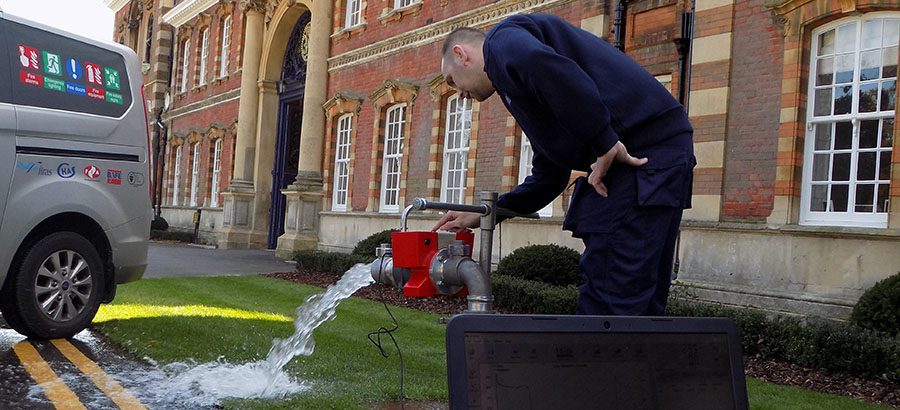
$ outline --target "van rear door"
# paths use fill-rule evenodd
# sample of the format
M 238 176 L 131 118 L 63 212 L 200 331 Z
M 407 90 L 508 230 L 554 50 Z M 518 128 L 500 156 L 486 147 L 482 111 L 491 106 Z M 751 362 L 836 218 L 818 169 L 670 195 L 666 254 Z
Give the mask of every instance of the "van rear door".
M 0 64 L 0 219 L 4 213 L 13 172 L 17 165 L 15 161 L 15 141 L 16 113 L 11 98 L 11 70 L 8 64 Z M 0 12 L 0 57 L 9 49 L 6 44 L 7 38 L 5 30 L 6 22 Z M 0 58 L 1 62 L 7 58 Z

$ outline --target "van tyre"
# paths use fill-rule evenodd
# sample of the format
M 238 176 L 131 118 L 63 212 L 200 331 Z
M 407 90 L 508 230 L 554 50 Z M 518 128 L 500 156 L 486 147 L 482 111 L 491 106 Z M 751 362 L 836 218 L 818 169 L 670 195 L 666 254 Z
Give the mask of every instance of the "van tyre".
M 71 337 L 88 326 L 96 314 L 104 292 L 104 267 L 96 249 L 91 242 L 82 236 L 72 232 L 58 232 L 40 239 L 24 255 L 18 268 L 11 272 L 0 298 L 0 306 L 10 326 L 24 335 L 35 338 L 46 339 Z

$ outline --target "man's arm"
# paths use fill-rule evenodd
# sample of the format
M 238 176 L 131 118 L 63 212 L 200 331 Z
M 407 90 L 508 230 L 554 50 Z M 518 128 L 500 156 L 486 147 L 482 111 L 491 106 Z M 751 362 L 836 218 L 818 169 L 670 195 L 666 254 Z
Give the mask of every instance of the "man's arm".
M 488 42 L 491 64 L 498 69 L 491 70 L 492 81 L 514 85 L 532 95 L 551 112 L 568 134 L 555 136 L 559 143 L 553 147 L 576 158 L 584 156 L 585 150 L 589 150 L 591 157 L 596 158 L 610 151 L 619 139 L 612 127 L 610 114 L 593 79 L 576 63 L 540 41 L 528 30 L 539 30 L 523 19 L 508 22 L 493 33 Z

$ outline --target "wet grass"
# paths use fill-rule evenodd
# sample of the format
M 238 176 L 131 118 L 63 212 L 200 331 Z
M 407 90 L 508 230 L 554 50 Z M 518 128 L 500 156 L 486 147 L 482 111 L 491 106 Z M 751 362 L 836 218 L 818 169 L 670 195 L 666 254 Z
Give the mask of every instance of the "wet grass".
M 120 287 L 114 304 L 102 306 L 93 327 L 140 357 L 149 357 L 161 364 L 193 361 L 200 363 L 223 359 L 232 363 L 242 363 L 264 359 L 274 337 L 285 338 L 293 332 L 294 309 L 306 298 L 322 289 L 270 278 L 268 277 L 234 277 L 175 278 L 147 279 Z M 285 369 L 295 378 L 314 383 L 315 388 L 281 401 L 263 400 L 233 400 L 225 403 L 226 408 L 261 409 L 332 408 L 336 409 L 369 408 L 373 403 L 396 402 L 399 394 L 399 360 L 388 338 L 382 339 L 391 356 L 386 360 L 366 337 L 381 326 L 390 327 L 390 320 L 381 303 L 351 297 L 338 307 L 336 319 L 322 325 L 314 334 L 316 349 L 312 356 L 295 358 Z M 408 401 L 447 401 L 444 326 L 437 323 L 438 315 L 394 307 L 392 311 L 401 325 L 395 335 L 402 350 L 405 367 L 405 396 Z M 880 407 L 845 398 L 750 379 L 747 384 L 752 409 L 872 409 Z

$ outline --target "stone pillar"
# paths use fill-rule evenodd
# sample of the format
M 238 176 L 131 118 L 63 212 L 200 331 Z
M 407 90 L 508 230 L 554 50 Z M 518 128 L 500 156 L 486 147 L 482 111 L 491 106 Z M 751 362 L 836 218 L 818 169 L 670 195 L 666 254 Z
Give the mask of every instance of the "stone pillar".
M 219 247 L 224 248 L 245 248 L 249 246 L 253 221 L 255 189 L 253 185 L 257 118 L 258 112 L 258 80 L 264 28 L 265 0 L 242 0 L 240 4 L 246 14 L 246 28 L 243 52 L 239 109 L 233 172 L 229 188 L 222 192 L 223 202 L 223 221 L 222 228 L 219 232 Z
M 323 106 L 327 96 L 327 64 L 332 26 L 332 1 L 316 1 L 312 10 L 310 33 L 307 61 L 307 73 L 303 106 L 303 121 L 301 129 L 300 154 L 297 178 L 293 184 L 283 191 L 287 198 L 287 212 L 285 220 L 285 233 L 278 240 L 276 255 L 287 258 L 296 249 L 315 249 L 318 245 L 318 214 L 321 209 L 324 195 L 322 183 L 322 153 L 325 130 L 325 118 Z

